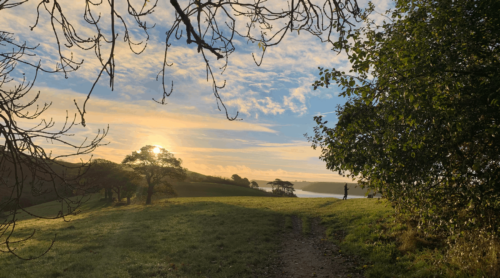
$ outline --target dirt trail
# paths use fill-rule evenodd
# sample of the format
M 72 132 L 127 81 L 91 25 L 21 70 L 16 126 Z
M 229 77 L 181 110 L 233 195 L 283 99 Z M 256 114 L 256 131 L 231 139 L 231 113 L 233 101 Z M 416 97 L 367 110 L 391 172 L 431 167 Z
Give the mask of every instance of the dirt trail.
M 319 224 L 319 219 L 312 219 L 311 224 L 311 231 L 310 235 L 303 235 L 301 222 L 298 217 L 292 217 L 293 229 L 288 231 L 283 235 L 285 239 L 279 251 L 280 257 L 276 270 L 273 276 L 279 278 L 319 277 L 323 278 L 344 277 L 364 277 L 359 271 L 355 269 L 356 265 L 355 261 L 344 255 L 339 252 L 339 248 L 332 243 L 326 240 L 325 232 L 325 228 Z

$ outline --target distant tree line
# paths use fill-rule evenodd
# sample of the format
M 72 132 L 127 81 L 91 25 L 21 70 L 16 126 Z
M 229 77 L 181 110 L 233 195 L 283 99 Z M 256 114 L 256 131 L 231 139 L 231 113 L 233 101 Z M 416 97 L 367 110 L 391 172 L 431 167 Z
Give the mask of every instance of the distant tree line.
M 188 179 L 195 182 L 217 183 L 222 184 L 233 185 L 242 187 L 253 188 L 257 188 L 259 187 L 257 182 L 255 181 L 249 181 L 248 178 L 243 178 L 237 174 L 233 174 L 230 179 L 218 176 L 208 176 L 210 175 L 205 176 L 201 175 L 192 176 Z
M 82 182 L 88 185 L 86 190 L 92 192 L 100 192 L 104 193 L 104 199 L 108 201 L 116 201 L 121 202 L 123 198 L 127 198 L 127 204 L 130 204 L 132 198 L 140 189 L 141 181 L 142 177 L 130 168 L 108 160 L 102 159 L 95 159 L 92 163 L 89 169 L 83 177 Z M 116 193 L 116 198 L 112 196 Z M 84 193 L 82 192 L 74 192 L 77 193 Z

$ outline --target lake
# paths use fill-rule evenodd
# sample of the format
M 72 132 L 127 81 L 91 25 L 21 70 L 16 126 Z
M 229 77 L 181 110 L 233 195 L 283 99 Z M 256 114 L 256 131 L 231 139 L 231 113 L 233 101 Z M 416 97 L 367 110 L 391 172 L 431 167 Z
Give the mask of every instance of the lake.
M 335 198 L 342 199 L 344 195 L 336 194 L 319 193 L 315 192 L 305 191 L 300 189 L 296 189 L 294 193 L 300 198 Z M 364 196 L 352 195 L 348 195 L 348 199 L 357 198 L 367 198 Z M 268 192 L 269 192 L 273 191 L 271 187 L 258 187 Z

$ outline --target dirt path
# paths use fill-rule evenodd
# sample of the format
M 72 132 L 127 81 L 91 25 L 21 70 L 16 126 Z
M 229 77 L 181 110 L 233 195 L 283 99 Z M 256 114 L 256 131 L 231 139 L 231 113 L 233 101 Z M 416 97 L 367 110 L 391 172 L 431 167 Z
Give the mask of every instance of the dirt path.
M 273 277 L 281 278 L 318 277 L 324 278 L 343 277 L 363 277 L 359 270 L 354 269 L 358 266 L 354 260 L 340 253 L 339 248 L 325 239 L 325 228 L 319 224 L 319 219 L 313 219 L 311 222 L 311 231 L 310 235 L 303 235 L 301 222 L 298 217 L 292 217 L 293 228 L 283 235 L 286 239 L 279 250 L 280 258 Z

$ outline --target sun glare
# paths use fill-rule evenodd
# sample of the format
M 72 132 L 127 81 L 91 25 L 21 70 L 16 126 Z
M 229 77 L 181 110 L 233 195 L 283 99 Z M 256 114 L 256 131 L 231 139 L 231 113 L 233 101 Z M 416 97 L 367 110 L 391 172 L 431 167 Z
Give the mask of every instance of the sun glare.
M 153 150 L 153 151 L 155 154 L 159 154 L 161 151 L 159 147 L 155 147 Z

